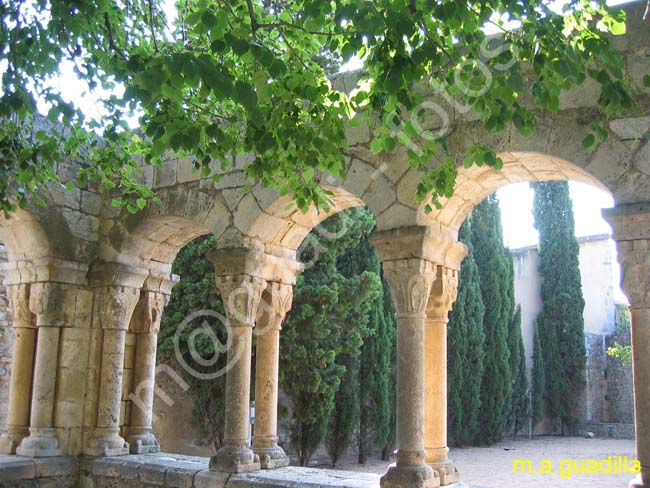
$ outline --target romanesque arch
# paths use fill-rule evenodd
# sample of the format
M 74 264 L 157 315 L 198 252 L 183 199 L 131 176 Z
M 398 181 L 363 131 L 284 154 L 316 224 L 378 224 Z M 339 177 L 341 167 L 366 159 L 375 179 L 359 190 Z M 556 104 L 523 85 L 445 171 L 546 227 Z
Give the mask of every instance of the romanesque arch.
M 366 126 L 349 130 L 345 182 L 322 174 L 321 183 L 333 193 L 331 211 L 299 213 L 273 190 L 256 185 L 245 192 L 245 156 L 233 156 L 233 163 L 216 182 L 192 171 L 192 161 L 170 156 L 160 168 L 144 168 L 142 180 L 155 189 L 161 201 L 134 215 L 111 206 L 111 193 L 92 186 L 66 193 L 53 184 L 46 209 L 17 213 L 14 219 L 0 223 L 0 240 L 9 246 L 16 281 L 5 281 L 12 287 L 14 325 L 26 331 L 17 371 L 18 382 L 9 404 L 21 421 L 9 425 L 0 446 L 23 457 L 44 457 L 64 454 L 106 457 L 156 450 L 145 415 L 131 419 L 128 430 L 120 431 L 120 416 L 123 412 L 124 358 L 128 340 L 137 335 L 132 346 L 141 351 L 142 362 L 134 367 L 152 390 L 152 351 L 161 310 L 174 281 L 170 265 L 180 247 L 201 234 L 212 233 L 218 238 L 219 251 L 213 260 L 233 339 L 233 351 L 241 351 L 241 359 L 227 373 L 226 446 L 212 459 L 212 470 L 236 473 L 283 465 L 273 434 L 273 395 L 257 415 L 267 418 L 267 430 L 251 450 L 248 445 L 248 404 L 250 389 L 250 350 L 263 296 L 273 314 L 262 320 L 274 331 L 290 306 L 292 287 L 302 267 L 295 253 L 308 232 L 331 213 L 364 203 L 376 214 L 378 230 L 372 239 L 380 253 L 397 309 L 398 358 L 397 459 L 382 483 L 391 487 L 432 487 L 458 479 L 456 467 L 447 459 L 445 381 L 446 316 L 454 300 L 464 247 L 457 242 L 456 230 L 473 205 L 503 184 L 515 181 L 575 179 L 609 189 L 618 207 L 606 213 L 614 228 L 624 275 L 623 284 L 632 306 L 638 456 L 643 466 L 650 466 L 650 424 L 645 407 L 649 404 L 650 356 L 645 353 L 650 345 L 650 257 L 650 154 L 646 140 L 650 102 L 647 91 L 638 96 L 639 114 L 610 123 L 609 138 L 590 152 L 580 146 L 594 112 L 595 87 L 585 84 L 563 98 L 559 111 L 544 115 L 535 136 L 526 140 L 511 127 L 498 134 L 486 134 L 470 113 L 459 129 L 449 135 L 449 146 L 458 154 L 471 143 L 482 142 L 498 150 L 505 162 L 500 173 L 487 168 L 460 169 L 455 195 L 428 215 L 414 196 L 419 177 L 406 163 L 405 148 L 377 156 L 370 149 L 371 130 Z M 629 32 L 617 41 L 629 78 L 639 81 L 646 68 L 650 31 L 641 21 L 644 4 L 633 4 Z M 266 380 L 277 385 L 277 334 L 271 334 L 258 351 L 268 366 Z M 59 167 L 63 181 L 74 173 L 73 163 L 65 162 Z M 650 468 L 645 468 L 637 487 L 650 487 Z

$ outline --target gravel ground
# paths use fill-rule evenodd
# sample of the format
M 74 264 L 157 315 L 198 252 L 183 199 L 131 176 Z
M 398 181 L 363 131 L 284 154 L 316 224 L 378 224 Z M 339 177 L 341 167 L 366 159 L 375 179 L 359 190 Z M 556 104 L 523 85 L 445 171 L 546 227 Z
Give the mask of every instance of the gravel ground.
M 488 448 L 453 448 L 449 455 L 456 463 L 460 471 L 462 481 L 473 488 L 615 488 L 626 488 L 633 475 L 624 473 L 596 474 L 581 474 L 575 473 L 566 478 L 562 478 L 559 472 L 560 464 L 563 460 L 577 461 L 579 469 L 582 460 L 604 461 L 610 456 L 627 456 L 629 461 L 634 459 L 634 440 L 600 439 L 588 439 L 576 437 L 537 437 L 532 440 L 526 439 L 519 439 L 515 442 L 508 440 Z M 385 471 L 386 463 L 372 459 L 365 465 L 356 464 L 356 456 L 349 455 L 336 466 L 341 470 L 370 472 L 379 474 Z M 530 459 L 534 468 L 538 468 L 542 460 L 551 460 L 555 474 L 513 474 L 513 463 L 514 459 Z M 322 464 L 318 467 L 327 467 Z

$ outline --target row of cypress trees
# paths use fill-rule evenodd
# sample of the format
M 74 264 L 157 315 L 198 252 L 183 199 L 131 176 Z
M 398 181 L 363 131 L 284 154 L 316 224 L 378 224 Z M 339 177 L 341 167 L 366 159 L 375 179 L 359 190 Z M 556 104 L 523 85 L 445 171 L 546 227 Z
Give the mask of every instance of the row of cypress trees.
M 334 466 L 355 440 L 353 435 L 358 432 L 359 462 L 364 462 L 369 454 L 375 452 L 387 457 L 394 434 L 394 397 L 395 315 L 388 288 L 381 276 L 381 265 L 377 252 L 367 239 L 376 224 L 373 214 L 368 209 L 349 209 L 328 219 L 310 234 L 300 250 L 300 259 L 311 264 L 298 279 L 294 292 L 294 304 L 285 321 L 281 338 L 280 385 L 290 399 L 292 408 L 290 424 L 292 446 L 298 454 L 301 465 L 306 465 L 324 440 L 331 461 Z
M 499 206 L 495 194 L 477 206 L 461 228 L 458 236 L 470 251 L 461 266 L 457 300 L 450 315 L 448 342 L 448 414 L 450 445 L 485 445 L 500 441 L 507 432 L 519 433 L 531 415 L 535 424 L 546 412 L 565 426 L 573 426 L 584 367 L 584 343 L 579 268 L 568 189 L 558 189 L 552 184 L 536 187 L 535 222 L 540 234 L 543 310 L 537 322 L 530 406 L 525 353 L 521 333 L 521 309 L 514 307 L 514 283 L 512 257 L 504 246 Z M 395 434 L 395 313 L 390 292 L 381 275 L 381 263 L 368 238 L 376 223 L 368 209 L 349 209 L 329 219 L 307 237 L 299 257 L 310 265 L 299 277 L 294 292 L 294 304 L 285 321 L 281 338 L 280 386 L 290 399 L 290 441 L 302 465 L 307 464 L 324 441 L 333 465 L 357 439 L 360 464 L 375 453 L 387 460 Z M 183 248 L 174 264 L 174 271 L 182 276 L 164 313 L 160 337 L 160 352 L 171 351 L 177 324 L 193 311 L 202 308 L 224 312 L 214 288 L 214 273 L 205 255 L 217 249 L 213 238 L 206 236 Z M 223 377 L 207 382 L 187 376 L 194 403 L 193 423 L 211 436 L 217 448 L 223 435 Z M 214 343 L 199 335 L 198 352 L 208 359 L 217 354 Z M 225 340 L 219 323 L 207 321 L 218 338 Z M 189 347 L 182 337 L 181 351 L 190 363 Z M 575 257 L 561 261 L 560 256 Z
M 450 442 L 456 445 L 477 445 L 492 444 L 501 440 L 507 431 L 520 432 L 528 415 L 528 386 L 524 347 L 521 332 L 521 310 L 514 305 L 514 280 L 512 258 L 503 244 L 500 210 L 496 195 L 492 195 L 479 204 L 460 228 L 458 239 L 468 247 L 468 254 L 461 265 L 458 297 L 449 318 L 448 393 L 449 408 L 448 423 Z

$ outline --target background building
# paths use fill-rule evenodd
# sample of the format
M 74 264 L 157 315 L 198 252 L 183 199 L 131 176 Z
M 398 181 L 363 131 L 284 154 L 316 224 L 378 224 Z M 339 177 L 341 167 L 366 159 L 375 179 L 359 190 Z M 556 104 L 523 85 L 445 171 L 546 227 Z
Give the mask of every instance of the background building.
M 615 343 L 629 344 L 629 325 L 624 298 L 617 285 L 620 278 L 614 242 L 609 235 L 595 235 L 579 238 L 580 252 L 579 256 L 583 295 L 585 300 L 584 318 L 587 355 L 587 386 L 583 406 L 583 416 L 584 428 L 600 436 L 619 437 L 634 437 L 632 376 L 631 367 L 622 365 L 620 361 L 607 355 L 607 348 Z M 537 245 L 512 250 L 515 278 L 515 300 L 522 308 L 522 331 L 529 373 L 532 367 L 534 328 L 535 320 L 542 307 L 540 292 L 542 277 L 538 271 L 539 258 Z M 536 427 L 536 434 L 552 433 L 546 421 Z

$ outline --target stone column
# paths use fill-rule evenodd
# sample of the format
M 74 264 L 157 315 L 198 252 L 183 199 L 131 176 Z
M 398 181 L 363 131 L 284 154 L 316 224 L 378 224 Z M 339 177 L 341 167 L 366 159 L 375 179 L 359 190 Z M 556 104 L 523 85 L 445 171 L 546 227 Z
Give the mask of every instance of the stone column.
M 145 288 L 141 293 L 140 299 L 132 316 L 130 329 L 136 336 L 136 349 L 132 391 L 129 396 L 131 403 L 131 414 L 126 431 L 131 453 L 138 454 L 160 452 L 160 447 L 152 431 L 153 403 L 154 398 L 157 339 L 163 310 L 169 299 L 174 280 L 153 279 L 154 287 L 151 276 L 145 283 Z
M 441 485 L 448 485 L 459 480 L 458 470 L 453 463 L 447 456 L 449 450 L 447 446 L 447 332 L 448 314 L 457 295 L 458 281 L 458 270 L 442 266 L 438 266 L 436 279 L 433 284 L 427 307 L 427 317 L 425 323 L 425 439 L 426 461 L 439 475 Z
M 140 288 L 146 277 L 146 271 L 139 272 L 121 267 L 110 266 L 106 269 L 97 272 L 95 278 L 112 284 L 95 287 L 95 305 L 93 315 L 93 328 L 101 330 L 97 341 L 101 346 L 101 353 L 94 351 L 101 356 L 99 369 L 98 388 L 93 431 L 84 448 L 84 453 L 91 456 L 111 456 L 129 454 L 129 444 L 120 436 L 120 420 L 124 356 L 126 333 L 135 307 L 140 297 Z
M 5 431 L 0 438 L 0 454 L 15 454 L 17 446 L 29 434 L 29 416 L 36 333 L 35 317 L 29 309 L 29 297 L 30 285 L 24 283 L 7 285 L 7 294 L 12 315 L 15 338 L 13 351 L 7 425 Z
M 425 372 L 425 309 L 435 275 L 436 266 L 430 261 L 420 258 L 409 258 L 396 260 L 383 261 L 385 277 L 390 286 L 397 313 L 397 374 L 396 429 L 397 433 L 396 446 L 396 462 L 381 479 L 381 488 L 429 488 L 439 486 L 438 474 L 425 463 L 424 427 L 425 423 L 425 394 L 424 390 Z
M 247 274 L 231 275 L 217 275 L 217 286 L 222 297 L 227 317 L 230 346 L 227 352 L 226 401 L 224 445 L 210 461 L 210 469 L 224 472 L 235 473 L 249 472 L 260 469 L 259 457 L 249 448 L 250 386 L 252 333 L 262 292 L 266 286 L 266 280 Z
M 255 419 L 253 440 L 252 444 L 254 453 L 259 456 L 262 469 L 271 469 L 289 466 L 289 459 L 282 448 L 278 446 L 277 421 L 279 346 L 281 324 L 286 314 L 291 307 L 293 290 L 293 286 L 272 282 L 264 293 L 262 301 L 266 309 L 261 318 L 257 322 L 255 331 L 257 340 L 256 357 L 255 406 Z
M 69 325 L 66 314 L 73 310 L 76 293 L 71 293 L 65 284 L 50 282 L 31 284 L 29 308 L 36 316 L 37 334 L 32 389 L 30 424 L 30 435 L 22 440 L 16 451 L 19 456 L 44 457 L 57 456 L 61 453 L 54 423 L 55 400 L 57 387 L 57 376 L 61 327 Z
M 629 484 L 630 488 L 650 488 L 650 387 L 650 313 L 650 203 L 622 205 L 609 209 L 604 209 L 603 214 L 614 230 L 614 238 L 617 243 L 618 259 L 621 266 L 622 286 L 630 302 L 634 393 L 635 408 L 636 456 L 641 465 L 641 473 Z

